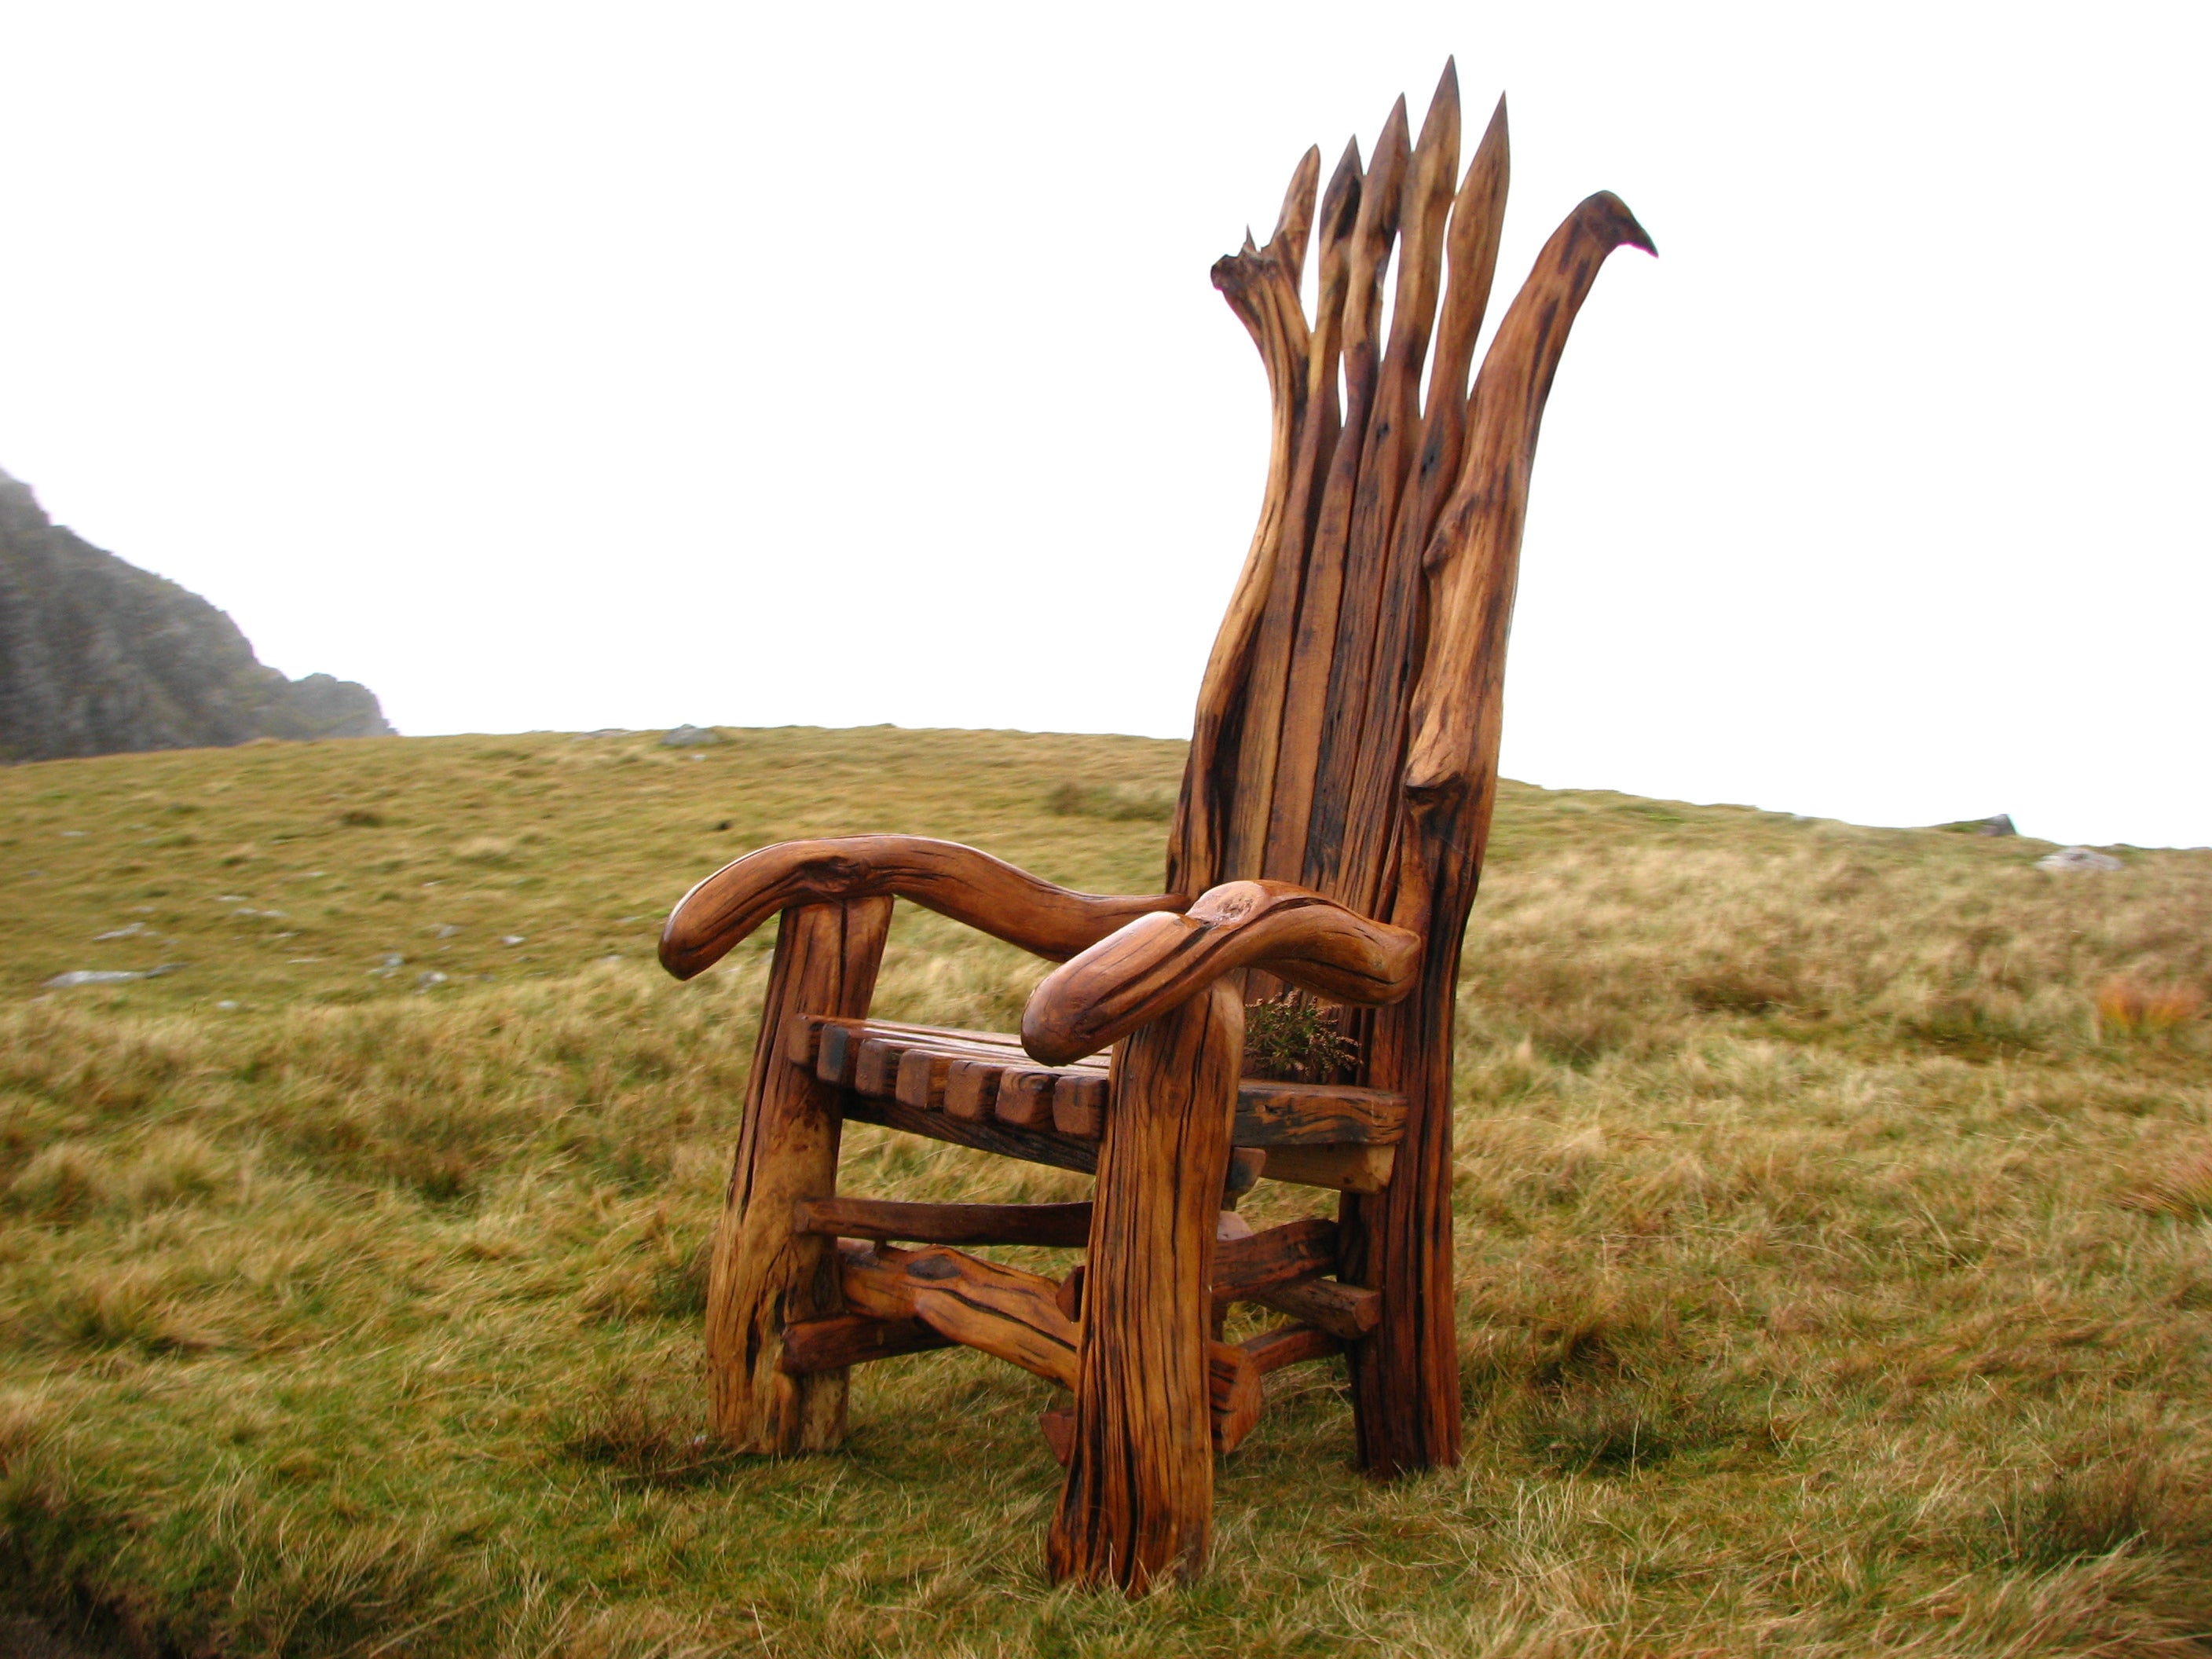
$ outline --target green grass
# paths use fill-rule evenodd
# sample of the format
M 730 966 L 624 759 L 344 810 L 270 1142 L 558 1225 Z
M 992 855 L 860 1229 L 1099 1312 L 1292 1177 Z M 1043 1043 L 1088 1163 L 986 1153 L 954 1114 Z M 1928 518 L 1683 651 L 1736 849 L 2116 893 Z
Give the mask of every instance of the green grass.
M 847 1450 L 778 1463 L 725 1457 L 699 1441 L 699 1253 L 717 1211 L 769 941 L 679 987 L 651 963 L 657 921 L 685 886 L 729 856 L 787 836 L 889 830 L 955 836 L 1094 891 L 1152 891 L 1180 745 L 1138 739 L 873 730 L 749 732 L 684 751 L 641 737 L 399 739 L 112 757 L 0 769 L 0 1600 L 179 1652 L 531 1655 L 772 1654 L 2186 1655 L 2212 1644 L 2212 1084 L 2201 1017 L 2153 1029 L 2099 1016 L 2116 981 L 2192 1010 L 2212 983 L 2212 853 L 2134 853 L 2110 876 L 2036 872 L 2038 844 L 1508 786 L 1468 946 L 1461 1018 L 1457 1249 L 1469 1456 L 1463 1468 L 1377 1488 L 1352 1470 L 1340 1368 L 1281 1373 L 1259 1431 L 1222 1466 L 1214 1573 L 1141 1603 L 1051 1590 L 1038 1569 L 1057 1474 L 1035 1425 L 1050 1388 L 975 1353 L 921 1354 L 859 1371 Z M 1043 964 L 902 908 L 878 999 L 887 1016 L 1006 1026 Z M 847 1139 L 847 1188 L 894 1197 L 1079 1197 L 1082 1181 L 856 1127 Z M 1324 1209 L 1313 1191 L 1265 1183 L 1247 1206 L 1265 1221 Z M 57 973 L 173 964 L 159 978 L 49 991 Z

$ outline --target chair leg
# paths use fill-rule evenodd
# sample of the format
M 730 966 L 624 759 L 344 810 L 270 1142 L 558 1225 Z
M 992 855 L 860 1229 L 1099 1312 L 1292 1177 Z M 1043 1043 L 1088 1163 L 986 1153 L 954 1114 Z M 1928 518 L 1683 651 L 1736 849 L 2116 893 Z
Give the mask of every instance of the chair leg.
M 784 1058 L 781 1048 L 787 1020 L 799 1012 L 856 1018 L 866 1014 L 894 903 L 887 896 L 795 908 L 781 915 L 735 1160 L 710 1266 L 706 1324 L 710 1426 L 717 1437 L 738 1451 L 777 1455 L 833 1449 L 844 1435 L 848 1371 L 841 1369 L 793 1377 L 780 1369 L 786 1325 L 842 1311 L 832 1241 L 793 1231 L 795 1200 L 834 1195 L 842 1123 L 841 1091 Z
M 1235 975 L 1128 1037 L 1121 1048 L 1099 1160 L 1084 1287 L 1072 1455 L 1047 1547 L 1051 1578 L 1140 1591 L 1164 1576 L 1193 1577 L 1203 1568 L 1211 1528 L 1213 1469 L 1208 1382 L 1212 1261 L 1243 1055 L 1243 1002 Z
M 1407 1097 L 1410 1111 L 1389 1185 L 1379 1194 L 1346 1194 L 1340 1209 L 1340 1272 L 1343 1279 L 1381 1291 L 1382 1316 L 1376 1331 L 1347 1350 L 1358 1461 L 1367 1474 L 1379 1480 L 1461 1461 L 1462 1421 L 1452 1255 L 1451 989 L 1455 975 L 1443 974 L 1404 1003 L 1376 1012 L 1369 1042 L 1374 1076 Z

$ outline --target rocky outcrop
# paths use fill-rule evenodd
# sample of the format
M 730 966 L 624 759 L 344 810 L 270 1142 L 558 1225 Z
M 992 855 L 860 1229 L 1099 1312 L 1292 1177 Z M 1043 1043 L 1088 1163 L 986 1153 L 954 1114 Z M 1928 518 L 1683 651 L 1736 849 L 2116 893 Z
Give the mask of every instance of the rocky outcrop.
M 258 738 L 300 738 L 390 735 L 375 696 L 362 685 L 318 673 L 295 681 L 258 661 L 249 642 L 227 614 L 173 582 L 135 567 L 52 524 L 27 486 L 0 471 L 0 761 L 22 761 L 172 748 L 232 745 Z

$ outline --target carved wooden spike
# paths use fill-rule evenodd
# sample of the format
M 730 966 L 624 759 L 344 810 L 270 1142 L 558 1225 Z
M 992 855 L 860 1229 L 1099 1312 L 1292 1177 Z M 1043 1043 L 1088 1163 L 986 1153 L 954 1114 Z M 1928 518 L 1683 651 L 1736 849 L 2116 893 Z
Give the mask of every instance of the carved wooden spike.
M 1572 321 L 1605 256 L 1623 243 L 1650 248 L 1649 240 L 1618 199 L 1603 192 L 1583 202 L 1548 241 L 1493 340 L 1473 395 L 1462 477 L 1425 555 L 1430 639 L 1413 702 L 1404 785 L 1409 805 L 1393 914 L 1427 920 L 1421 994 L 1376 1016 L 1370 1040 L 1370 1068 L 1409 1097 L 1409 1120 L 1396 1176 L 1381 1195 L 1346 1198 L 1344 1276 L 1383 1290 L 1383 1322 L 1352 1354 L 1352 1374 L 1362 1464 L 1379 1477 L 1458 1459 L 1461 1430 L 1451 1277 L 1450 1191 L 1452 1001 L 1464 918 L 1473 901 L 1494 800 L 1505 649 L 1534 449 L 1543 406 Z
M 787 1324 L 841 1313 L 835 1276 L 827 1271 L 827 1241 L 791 1232 L 793 1204 L 834 1193 L 841 1125 L 838 1091 L 798 1066 L 776 1062 L 778 1037 L 787 1018 L 804 1009 L 863 1014 L 870 1000 L 892 908 L 888 897 L 787 910 L 781 921 L 729 1191 L 710 1262 L 706 1323 L 710 1426 L 718 1437 L 738 1450 L 784 1455 L 832 1448 L 842 1438 L 847 1375 L 837 1369 L 793 1377 L 780 1368 Z
M 1455 76 L 1449 64 L 1416 155 L 1402 209 L 1400 279 L 1390 342 L 1364 456 L 1314 789 L 1302 881 L 1365 915 L 1376 914 L 1398 814 L 1395 798 L 1404 740 L 1406 698 L 1421 649 L 1420 562 L 1430 525 L 1449 486 L 1449 478 L 1422 474 L 1418 465 L 1429 459 L 1418 392 L 1436 310 L 1458 152 L 1459 111 Z
M 1073 1455 L 1048 1537 L 1048 1555 L 1053 1579 L 1141 1589 L 1163 1576 L 1194 1574 L 1203 1564 L 1211 1528 L 1212 1488 L 1207 1291 L 1243 1033 L 1241 987 L 1221 981 L 1132 1036 L 1123 1047 L 1101 1157 L 1085 1279 Z
M 1421 441 L 1419 393 L 1433 319 L 1443 249 L 1443 229 L 1457 169 L 1460 107 L 1455 74 L 1449 63 L 1408 169 L 1400 204 L 1399 276 L 1388 347 L 1379 370 L 1372 410 L 1361 452 L 1333 648 L 1330 653 L 1310 786 L 1312 799 L 1298 875 L 1291 878 L 1366 911 L 1373 908 L 1362 864 L 1346 859 L 1346 806 L 1355 774 L 1363 763 L 1392 767 L 1392 757 L 1370 756 L 1362 748 L 1377 651 L 1405 652 L 1409 642 L 1397 629 L 1396 589 L 1410 580 L 1392 570 L 1393 534 L 1400 500 Z M 1403 555 L 1409 572 L 1418 556 L 1418 546 Z

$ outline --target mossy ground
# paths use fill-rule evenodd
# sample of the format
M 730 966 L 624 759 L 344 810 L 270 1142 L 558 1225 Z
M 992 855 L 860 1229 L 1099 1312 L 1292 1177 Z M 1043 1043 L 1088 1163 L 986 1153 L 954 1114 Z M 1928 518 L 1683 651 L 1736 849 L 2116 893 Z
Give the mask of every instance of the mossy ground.
M 1457 1252 L 1469 1457 L 1462 1468 L 1376 1488 L 1352 1469 L 1340 1370 L 1283 1373 L 1259 1432 L 1222 1467 L 1214 1572 L 1139 1604 L 1048 1589 L 1038 1566 L 1056 1475 L 1034 1423 L 1051 1389 L 977 1354 L 922 1354 L 859 1372 L 848 1449 L 780 1463 L 725 1458 L 698 1443 L 699 1252 L 717 1208 L 768 955 L 765 934 L 687 987 L 651 963 L 657 921 L 692 879 L 748 848 L 795 836 L 891 829 L 972 841 L 1058 881 L 1109 892 L 1157 886 L 1163 825 L 1125 805 L 1173 789 L 1181 745 L 1135 739 L 876 730 L 749 732 L 689 751 L 634 736 L 401 739 L 111 757 L 0 771 L 0 1586 L 21 1605 L 182 1652 L 399 1654 L 769 1654 L 2185 1655 L 2212 1641 L 2212 1081 L 2201 1019 L 2134 1033 L 2096 1012 L 2112 981 L 2198 995 L 2212 984 L 2212 853 L 2133 853 L 2115 875 L 2037 872 L 2039 845 L 1509 786 L 1468 944 L 1460 1026 Z M 901 911 L 878 1005 L 888 1016 L 1005 1026 L 1043 966 L 924 913 Z M 1082 1181 L 858 1127 L 848 1136 L 846 1187 L 894 1196 L 1080 1196 Z M 1319 1194 L 1264 1183 L 1249 1206 L 1261 1220 L 1325 1209 Z M 161 978 L 47 991 L 56 973 L 170 964 Z

